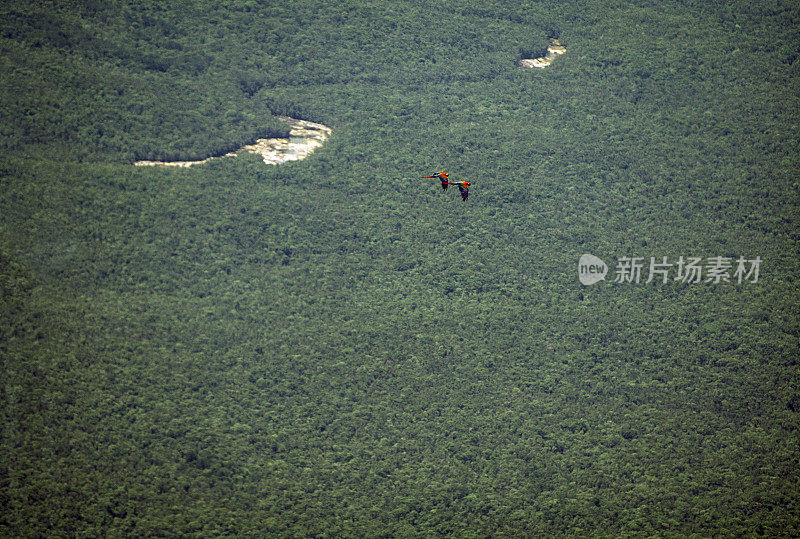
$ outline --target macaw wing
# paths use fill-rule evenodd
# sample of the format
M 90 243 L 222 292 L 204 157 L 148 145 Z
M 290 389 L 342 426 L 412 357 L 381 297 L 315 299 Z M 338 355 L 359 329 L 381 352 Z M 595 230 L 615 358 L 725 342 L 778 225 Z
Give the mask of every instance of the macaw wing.
M 468 188 L 465 188 L 462 184 L 458 184 L 458 185 L 462 198 L 463 201 L 466 201 L 468 197 L 469 193 Z

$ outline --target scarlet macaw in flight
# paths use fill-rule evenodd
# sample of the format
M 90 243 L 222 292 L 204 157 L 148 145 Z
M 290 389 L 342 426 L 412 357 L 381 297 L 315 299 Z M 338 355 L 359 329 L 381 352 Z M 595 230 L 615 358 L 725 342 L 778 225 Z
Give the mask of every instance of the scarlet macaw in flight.
M 448 182 L 448 173 L 443 171 L 439 171 L 433 175 L 422 177 L 425 178 L 436 178 L 440 179 L 443 190 L 447 190 L 447 185 L 455 185 Z
M 468 190 L 472 182 L 466 181 L 462 181 L 460 182 L 451 182 L 453 183 L 448 182 L 448 185 L 458 185 L 462 197 L 462 201 L 467 201 L 468 195 Z

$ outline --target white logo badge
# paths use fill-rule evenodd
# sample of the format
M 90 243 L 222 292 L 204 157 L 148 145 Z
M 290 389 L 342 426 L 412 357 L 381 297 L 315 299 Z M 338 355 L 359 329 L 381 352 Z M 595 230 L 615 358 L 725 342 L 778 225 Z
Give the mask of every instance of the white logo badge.
M 583 254 L 580 258 L 578 264 L 578 275 L 580 282 L 584 285 L 591 285 L 605 279 L 608 269 L 607 265 L 599 258 L 590 254 Z

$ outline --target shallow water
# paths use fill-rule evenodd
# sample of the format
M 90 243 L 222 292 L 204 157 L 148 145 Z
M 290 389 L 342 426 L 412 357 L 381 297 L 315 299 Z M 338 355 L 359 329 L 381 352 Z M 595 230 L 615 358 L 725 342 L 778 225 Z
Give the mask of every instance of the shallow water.
M 331 129 L 325 125 L 283 116 L 279 116 L 278 119 L 289 124 L 291 128 L 289 138 L 258 139 L 253 144 L 244 146 L 235 151 L 221 156 L 211 157 L 197 161 L 174 161 L 170 162 L 154 161 L 138 161 L 133 164 L 139 166 L 166 166 L 187 167 L 208 162 L 212 160 L 235 156 L 242 152 L 261 154 L 264 164 L 277 164 L 304 159 L 325 142 L 331 133 Z
M 540 68 L 542 69 L 550 65 L 556 57 L 566 52 L 566 48 L 559 43 L 557 39 L 551 38 L 548 48 L 548 54 L 544 57 L 533 59 L 524 59 L 520 60 L 520 68 L 527 69 L 536 68 Z

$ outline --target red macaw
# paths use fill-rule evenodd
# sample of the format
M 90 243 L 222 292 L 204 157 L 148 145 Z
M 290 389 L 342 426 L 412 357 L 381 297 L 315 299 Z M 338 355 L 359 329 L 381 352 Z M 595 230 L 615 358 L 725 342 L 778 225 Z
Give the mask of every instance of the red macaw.
M 425 178 L 436 178 L 440 179 L 443 190 L 446 190 L 448 185 L 455 185 L 448 182 L 448 172 L 440 171 L 433 175 L 422 177 Z
M 458 185 L 462 197 L 462 201 L 467 201 L 468 195 L 468 190 L 472 183 L 468 181 L 462 181 L 460 182 L 448 182 L 448 185 Z

